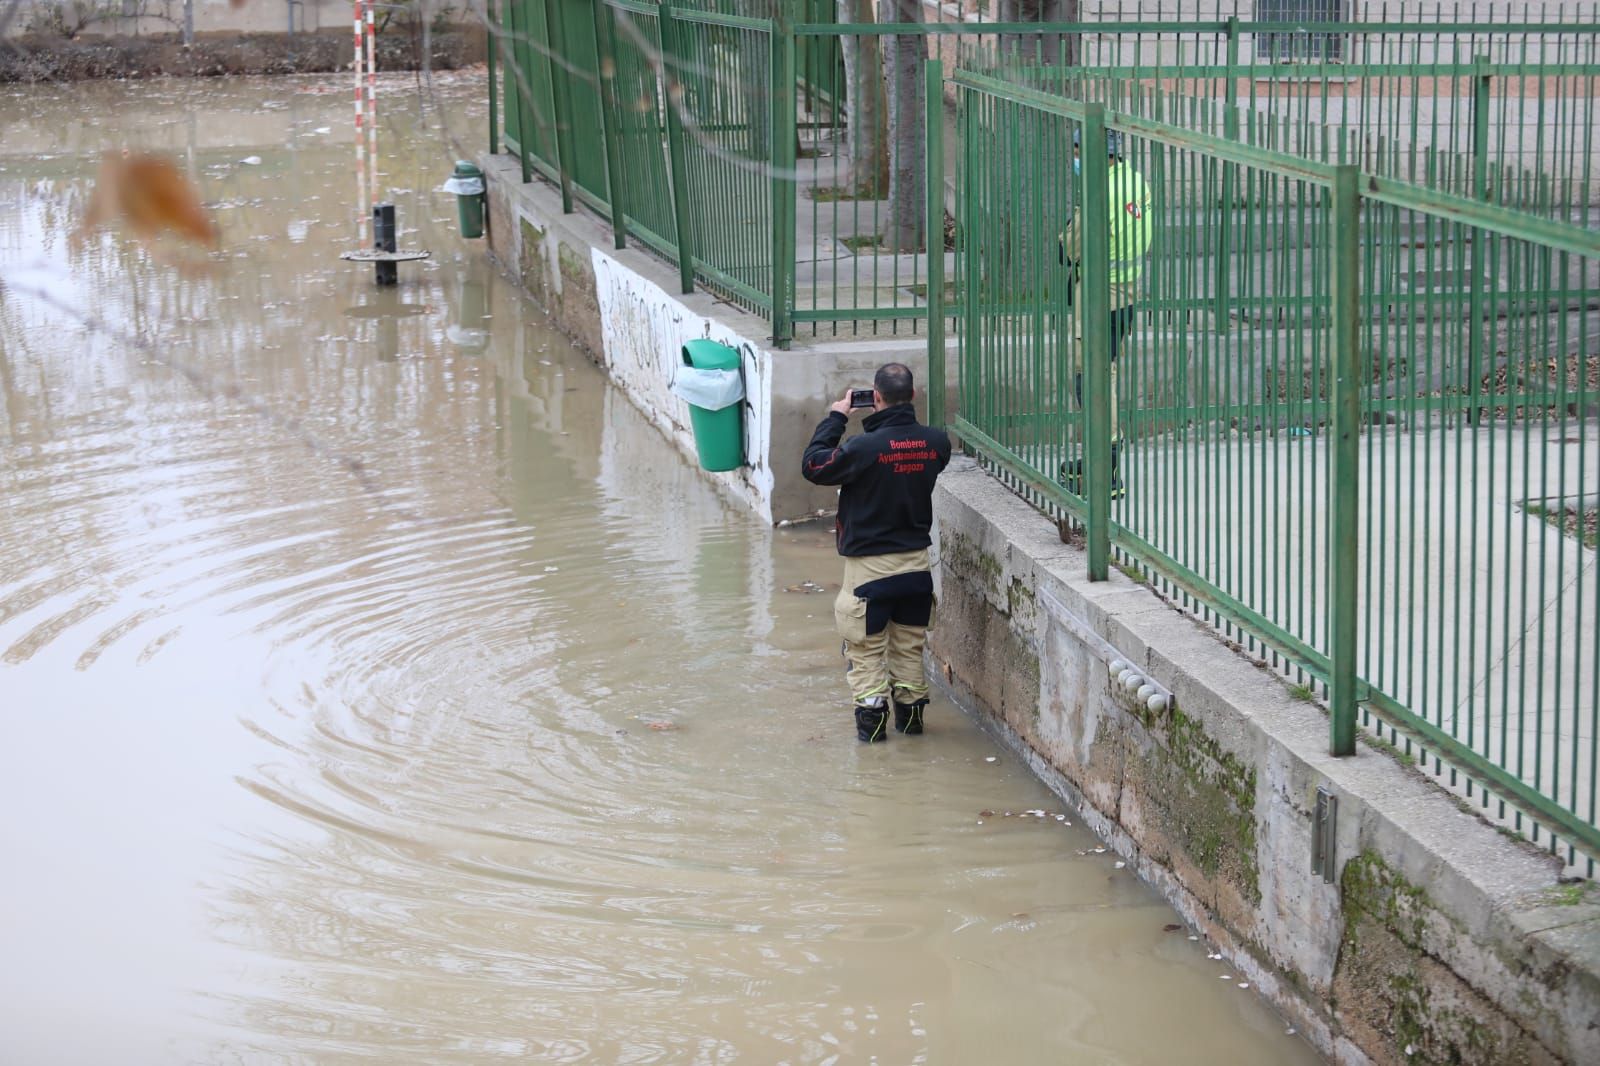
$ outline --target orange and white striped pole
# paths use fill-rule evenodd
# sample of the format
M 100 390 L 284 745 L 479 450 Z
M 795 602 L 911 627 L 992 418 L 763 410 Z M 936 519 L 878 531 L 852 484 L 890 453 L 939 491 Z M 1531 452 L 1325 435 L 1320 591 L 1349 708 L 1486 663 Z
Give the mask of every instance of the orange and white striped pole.
M 376 47 L 375 12 L 371 0 L 366 0 L 365 8 L 367 93 L 366 98 L 368 110 L 366 122 L 366 131 L 368 139 L 369 184 L 369 202 L 375 204 L 378 200 L 378 176 L 376 102 Z
M 366 109 L 363 80 L 364 54 L 363 10 L 367 5 L 361 0 L 353 0 L 353 57 L 356 161 L 357 179 L 358 247 L 366 247 L 369 243 L 370 212 L 368 174 L 367 139 L 364 124 Z

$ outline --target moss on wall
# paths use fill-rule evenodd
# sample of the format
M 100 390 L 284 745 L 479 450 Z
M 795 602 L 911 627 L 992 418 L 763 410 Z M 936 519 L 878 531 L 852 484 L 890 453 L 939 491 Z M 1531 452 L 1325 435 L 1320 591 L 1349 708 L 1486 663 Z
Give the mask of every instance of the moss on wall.
M 519 279 L 526 289 L 548 305 L 549 279 L 546 275 L 546 254 L 543 247 L 548 232 L 534 226 L 526 217 L 519 218 L 521 241 L 517 266 Z
M 1443 947 L 1432 940 L 1465 935 L 1420 885 L 1414 883 L 1370 850 L 1346 862 L 1339 883 L 1345 923 L 1334 975 L 1332 1002 L 1341 1025 L 1377 1063 L 1410 1066 L 1534 1066 L 1558 1061 L 1538 1040 L 1512 1020 L 1493 1001 L 1439 961 Z
M 972 582 L 983 595 L 995 601 L 1000 602 L 1000 578 L 1003 568 L 998 558 L 983 549 L 976 540 L 958 531 L 946 531 L 941 536 L 939 549 L 942 562 L 947 571 L 959 578 Z M 1010 599 L 1004 598 L 1009 607 Z
M 1168 847 L 1182 852 L 1208 879 L 1229 881 L 1253 907 L 1262 899 L 1257 858 L 1257 772 L 1207 734 L 1201 723 L 1175 708 L 1165 712 L 1144 711 L 1139 715 L 1156 744 L 1145 752 L 1133 747 L 1128 753 L 1129 773 L 1141 781 L 1140 794 L 1151 809 L 1143 812 L 1144 819 L 1162 832 Z

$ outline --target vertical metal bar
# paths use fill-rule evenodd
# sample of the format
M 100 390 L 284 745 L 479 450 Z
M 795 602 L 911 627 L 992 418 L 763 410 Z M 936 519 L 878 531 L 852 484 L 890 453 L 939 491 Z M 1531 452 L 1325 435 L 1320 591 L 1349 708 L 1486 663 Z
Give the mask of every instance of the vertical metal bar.
M 535 100 L 532 88 L 532 66 L 528 6 L 533 0 L 507 0 L 506 12 L 511 26 L 511 53 L 512 81 L 516 88 L 516 113 L 518 150 L 522 184 L 532 182 L 533 129 Z
M 548 45 L 550 49 L 550 65 L 553 100 L 556 116 L 557 161 L 563 213 L 571 214 L 574 210 L 572 188 L 573 152 L 571 143 L 572 131 L 572 118 L 570 104 L 570 72 L 566 64 L 568 53 L 560 10 L 561 0 L 544 0 Z
M 1090 581 L 1104 581 L 1108 575 L 1110 494 L 1109 282 L 1109 176 L 1104 105 L 1091 103 L 1086 110 L 1081 152 L 1084 193 L 1081 277 L 1083 298 L 1083 355 L 1086 379 L 1085 418 L 1085 465 L 1087 478 L 1088 574 Z
M 772 114 L 769 135 L 770 152 L 771 230 L 771 288 L 773 339 L 779 349 L 789 348 L 793 335 L 793 314 L 795 298 L 796 246 L 796 139 L 797 108 L 795 72 L 795 39 L 788 4 L 780 5 L 780 18 L 773 24 L 770 37 L 771 59 L 770 65 Z
M 943 64 L 939 59 L 929 59 L 925 65 L 925 170 L 927 285 L 927 425 L 941 427 L 945 424 L 945 349 L 943 236 L 944 181 Z
M 1480 403 L 1482 390 L 1484 329 L 1482 310 L 1484 293 L 1484 233 L 1480 230 L 1473 233 L 1471 256 L 1471 276 L 1469 280 L 1468 353 L 1468 373 L 1469 417 L 1472 424 L 1477 426 L 1483 413 Z M 1474 198 L 1481 201 L 1485 198 L 1488 190 L 1490 97 L 1491 79 L 1488 56 L 1479 54 L 1476 58 L 1477 73 L 1474 79 L 1472 174 Z
M 607 172 L 608 203 L 610 207 L 615 249 L 626 248 L 626 209 L 622 175 L 620 113 L 617 107 L 615 87 L 617 72 L 613 19 L 604 0 L 591 0 L 598 59 L 598 68 L 601 103 L 601 136 L 605 153 Z
M 494 156 L 499 154 L 499 120 L 497 76 L 497 51 L 501 38 L 495 15 L 495 0 L 485 0 L 485 14 L 487 37 L 486 48 L 487 75 L 489 92 L 489 155 Z M 292 33 L 292 5 L 291 8 L 290 32 Z
M 1225 162 L 1220 164 L 1222 169 L 1219 223 L 1216 246 L 1213 323 L 1218 333 L 1228 332 L 1230 313 L 1230 225 L 1234 209 L 1234 191 L 1235 167 Z M 1235 70 L 1239 59 L 1239 22 L 1236 15 L 1227 19 L 1226 65 L 1228 70 L 1224 92 L 1223 134 L 1229 140 L 1237 140 L 1239 132 Z
M 691 231 L 689 216 L 690 191 L 687 187 L 687 165 L 680 109 L 684 106 L 683 53 L 679 37 L 680 32 L 671 3 L 662 3 L 659 8 L 659 29 L 661 44 L 662 79 L 666 96 L 665 104 L 672 201 L 676 234 L 681 293 L 694 292 L 694 258 L 695 236 Z
M 1357 638 L 1357 601 L 1359 553 L 1359 469 L 1361 382 L 1358 320 L 1360 309 L 1360 203 L 1358 189 L 1359 167 L 1347 164 L 1337 169 L 1331 193 L 1331 282 L 1333 401 L 1332 505 L 1329 542 L 1330 678 L 1330 753 L 1336 756 L 1351 755 L 1355 751 Z
M 959 253 L 961 262 L 959 298 L 962 310 L 961 331 L 959 413 L 980 426 L 982 394 L 979 375 L 983 353 L 983 318 L 981 312 L 982 291 L 987 282 L 982 272 L 979 250 L 987 236 L 978 226 L 977 200 L 982 188 L 978 171 L 975 133 L 980 102 L 974 89 L 958 88 L 958 119 L 961 130 L 961 163 L 959 172 L 957 205 L 958 231 L 963 237 Z

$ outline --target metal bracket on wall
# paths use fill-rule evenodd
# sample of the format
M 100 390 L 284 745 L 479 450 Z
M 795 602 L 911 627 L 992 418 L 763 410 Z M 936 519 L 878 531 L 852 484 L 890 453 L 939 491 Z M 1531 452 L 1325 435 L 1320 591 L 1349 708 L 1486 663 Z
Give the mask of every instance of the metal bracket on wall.
M 1335 843 L 1336 834 L 1337 797 L 1328 786 L 1319 786 L 1316 793 L 1315 808 L 1313 821 L 1312 874 L 1320 874 L 1326 883 L 1333 883 L 1336 865 Z
M 1048 606 L 1052 618 L 1057 621 L 1082 643 L 1094 655 L 1107 663 L 1114 684 L 1120 684 L 1130 695 L 1140 699 L 1152 712 L 1169 710 L 1176 705 L 1171 691 L 1143 673 L 1135 667 L 1131 657 L 1120 652 L 1102 637 L 1084 620 L 1068 609 L 1050 592 L 1040 589 L 1037 596 Z

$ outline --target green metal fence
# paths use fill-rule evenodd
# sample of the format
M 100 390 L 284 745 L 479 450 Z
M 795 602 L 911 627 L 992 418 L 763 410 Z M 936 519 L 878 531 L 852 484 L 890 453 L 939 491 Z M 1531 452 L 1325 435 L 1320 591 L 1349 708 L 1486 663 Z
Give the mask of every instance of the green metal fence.
M 1600 705 L 1600 583 L 1595 524 L 1600 497 L 1600 233 L 1504 206 L 1491 176 L 1465 196 L 1375 174 L 1358 152 L 1332 163 L 1189 128 L 1038 83 L 1033 66 L 1014 79 L 962 70 L 951 82 L 959 95 L 956 283 L 960 392 L 953 427 L 1003 478 L 1086 537 L 1091 577 L 1119 564 L 1306 681 L 1305 696 L 1328 701 L 1333 753 L 1350 752 L 1359 722 L 1462 794 L 1592 874 L 1600 843 L 1596 814 L 1596 728 Z M 1139 255 L 1126 215 L 1146 211 L 1153 240 Z M 1113 285 L 1111 261 L 1138 260 L 1137 284 Z
M 997 23 L 992 5 L 908 7 L 930 22 L 840 24 L 833 0 L 507 0 L 502 14 L 504 143 L 523 157 L 525 172 L 560 183 L 567 205 L 581 201 L 613 218 L 620 241 L 632 236 L 678 262 L 686 284 L 699 284 L 771 320 L 780 347 L 796 335 L 925 330 L 934 272 L 947 278 L 955 266 L 948 218 L 923 211 L 928 175 L 917 139 L 887 136 L 922 110 L 923 81 L 883 76 L 886 53 L 935 57 L 953 68 L 995 71 L 1063 96 L 1323 162 L 1352 161 L 1371 173 L 1591 225 L 1600 203 L 1595 101 L 1600 80 L 1600 16 L 1592 7 L 1561 23 L 1509 20 L 1509 8 L 1436 10 L 1433 21 L 1249 22 L 1217 10 L 1209 21 L 1158 3 L 1084 4 L 1084 23 Z M 1223 328 L 1229 315 L 1259 313 L 1235 299 L 1223 278 L 1213 297 Z M 1217 190 L 1242 210 L 1241 194 L 1227 186 Z M 1216 235 L 1231 241 L 1231 220 Z

